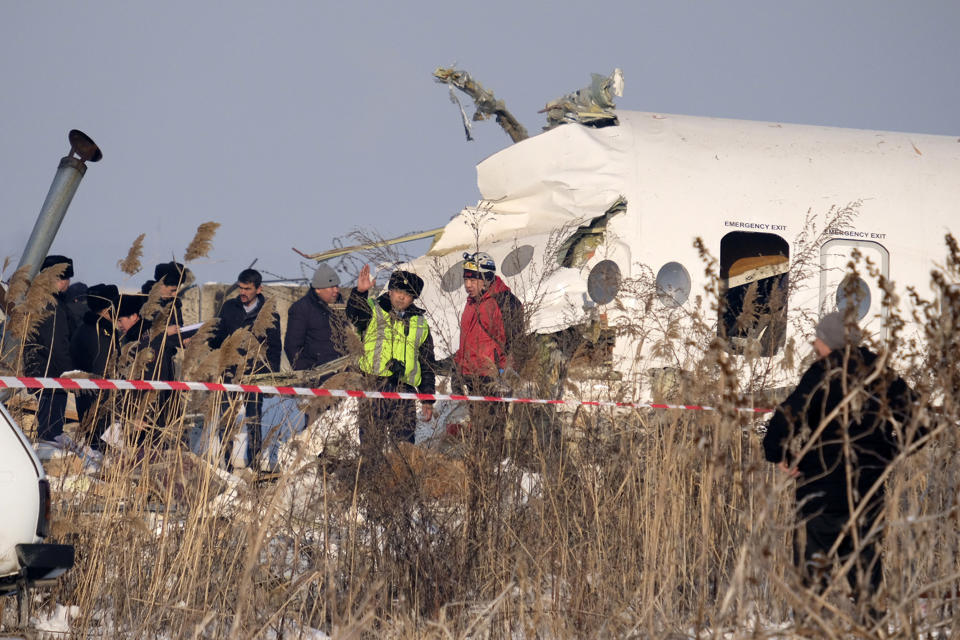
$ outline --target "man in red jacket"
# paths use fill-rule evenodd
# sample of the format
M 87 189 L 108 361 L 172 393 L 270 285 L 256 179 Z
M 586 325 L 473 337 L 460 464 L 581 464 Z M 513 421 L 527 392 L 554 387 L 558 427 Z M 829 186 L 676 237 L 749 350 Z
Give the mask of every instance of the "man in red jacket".
M 500 396 L 508 393 L 502 381 L 504 372 L 514 367 L 513 354 L 524 333 L 523 305 L 496 274 L 495 262 L 487 253 L 464 253 L 463 279 L 468 298 L 461 320 L 459 349 L 454 357 L 455 369 L 453 377 L 454 388 L 471 395 Z M 483 531 L 497 516 L 484 507 L 483 497 L 496 495 L 498 485 L 494 472 L 504 457 L 508 405 L 500 402 L 470 402 L 470 428 L 466 431 L 468 452 L 464 459 L 468 478 L 467 511 L 466 515 L 468 544 L 472 547 L 481 545 L 484 538 Z
M 523 305 L 496 273 L 495 262 L 487 253 L 464 253 L 463 279 L 468 298 L 461 320 L 459 349 L 454 357 L 458 387 L 466 387 L 470 394 L 489 395 L 500 395 L 502 376 L 505 370 L 514 368 L 512 353 L 524 333 Z M 471 407 L 471 421 L 475 428 L 485 429 L 496 428 L 502 430 L 506 420 L 506 405 L 501 403 L 474 403 Z

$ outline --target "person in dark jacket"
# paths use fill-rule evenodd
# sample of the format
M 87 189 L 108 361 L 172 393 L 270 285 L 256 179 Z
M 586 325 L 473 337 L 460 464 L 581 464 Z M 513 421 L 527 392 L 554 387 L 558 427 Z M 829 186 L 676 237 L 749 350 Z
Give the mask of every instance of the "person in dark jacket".
M 87 285 L 82 282 L 72 282 L 65 292 L 66 306 L 71 328 L 71 334 L 72 336 L 83 323 L 83 319 L 88 310 L 86 302 L 87 298 L 88 289 Z
M 193 277 L 191 272 L 182 263 L 172 262 L 156 264 L 154 272 L 154 279 L 146 281 L 141 288 L 141 293 L 150 295 L 155 285 L 159 287 L 159 298 L 160 308 L 153 317 L 149 319 L 153 324 L 161 320 L 166 324 L 166 335 L 171 338 L 163 344 L 169 352 L 164 354 L 164 358 L 172 358 L 176 351 L 183 348 L 183 342 L 180 333 L 180 329 L 183 325 L 182 301 L 179 295 L 180 289 L 192 282 Z
M 877 591 L 882 577 L 879 519 L 883 511 L 885 469 L 924 431 L 913 417 L 917 397 L 910 387 L 872 351 L 860 345 L 860 332 L 853 322 L 845 324 L 842 312 L 835 312 L 825 315 L 817 325 L 814 346 L 818 358 L 802 376 L 795 390 L 778 406 L 768 424 L 763 443 L 766 458 L 797 479 L 795 491 L 799 517 L 804 523 L 806 542 L 802 553 L 795 556 L 808 586 L 823 587 L 824 569 L 837 560 L 839 565 L 856 553 L 855 569 L 846 576 L 859 602 L 869 605 L 868 597 Z M 837 559 L 827 556 L 833 550 L 839 555 Z
M 71 341 L 71 355 L 75 367 L 98 378 L 114 378 L 116 360 L 119 348 L 119 335 L 114 327 L 120 295 L 116 285 L 98 284 L 87 289 L 86 302 L 89 311 L 84 315 L 82 324 L 75 332 Z M 109 425 L 109 413 L 107 403 L 108 392 L 87 390 L 76 393 L 76 407 L 81 425 L 89 429 L 92 433 L 89 445 L 93 450 L 100 450 L 100 437 Z
M 339 285 L 340 279 L 336 272 L 326 264 L 320 264 L 312 277 L 310 290 L 300 299 L 293 303 L 289 309 L 287 326 L 283 347 L 293 370 L 305 370 L 325 364 L 345 354 L 346 345 L 343 339 L 343 319 L 331 309 L 330 305 L 340 301 Z
M 227 337 L 243 327 L 251 331 L 264 307 L 266 299 L 262 292 L 262 275 L 254 269 L 245 269 L 238 276 L 236 285 L 238 296 L 225 301 L 220 311 L 217 329 L 210 341 L 211 348 L 215 349 L 220 348 Z M 242 374 L 279 372 L 281 363 L 282 350 L 279 314 L 272 312 L 271 320 L 261 341 L 258 352 L 243 355 L 247 356 L 247 364 Z M 245 415 L 249 429 L 247 458 L 252 464 L 262 447 L 261 421 L 263 398 L 262 394 L 246 394 L 244 398 Z M 232 382 L 236 377 L 236 371 L 225 372 L 225 381 Z
M 136 359 L 139 368 L 132 371 L 120 371 L 120 375 L 145 378 L 143 379 L 167 381 L 172 379 L 172 362 L 168 363 L 164 358 L 164 349 L 169 337 L 164 326 L 164 318 L 158 313 L 152 314 L 153 322 L 144 315 L 150 296 L 143 294 L 123 294 L 120 300 L 117 321 L 118 328 L 123 332 L 121 338 L 121 351 Z M 149 434 L 152 446 L 160 443 L 172 409 L 172 391 L 150 391 L 138 394 L 137 399 L 151 404 L 151 409 L 143 414 L 153 421 L 153 428 L 138 432 L 136 443 L 141 446 L 146 443 Z M 145 361 L 139 357 L 141 351 L 151 354 Z
M 49 255 L 44 259 L 41 269 L 57 268 L 61 270 L 57 283 L 57 291 L 54 296 L 54 301 L 46 311 L 46 315 L 39 324 L 34 337 L 24 345 L 24 372 L 29 377 L 58 377 L 74 368 L 70 352 L 71 326 L 67 311 L 65 293 L 74 274 L 73 263 L 70 258 L 59 255 Z M 63 430 L 67 400 L 67 392 L 59 389 L 44 389 L 38 393 L 37 426 L 37 438 L 42 441 L 61 443 L 64 437 Z
M 476 395 L 503 395 L 502 378 L 505 370 L 514 368 L 514 351 L 524 336 L 524 316 L 523 305 L 496 273 L 496 264 L 487 253 L 464 253 L 463 280 L 468 297 L 461 319 L 459 347 L 454 357 L 455 369 L 455 386 Z M 470 403 L 471 424 L 484 431 L 495 430 L 503 432 L 507 417 L 507 405 L 502 403 Z
M 365 389 L 433 394 L 435 390 L 435 363 L 433 341 L 424 310 L 413 304 L 422 292 L 424 284 L 420 277 L 408 271 L 397 270 L 391 274 L 387 292 L 376 298 L 368 298 L 367 293 L 375 284 L 367 264 L 362 268 L 357 285 L 347 303 L 347 315 L 362 337 L 363 349 L 359 365 L 365 376 Z M 369 451 L 378 451 L 392 439 L 414 442 L 416 422 L 416 403 L 409 400 L 366 399 L 361 401 L 360 422 L 360 444 Z M 432 419 L 433 401 L 424 401 L 422 405 L 425 422 Z
M 155 287 L 159 289 L 159 308 L 144 304 L 141 315 L 142 319 L 149 330 L 149 337 L 141 336 L 142 345 L 151 347 L 155 355 L 150 366 L 145 373 L 147 379 L 163 381 L 175 380 L 177 376 L 175 364 L 175 357 L 178 351 L 183 349 L 184 343 L 180 330 L 183 325 L 182 300 L 179 295 L 181 288 L 189 284 L 193 278 L 192 274 L 182 263 L 172 262 L 156 264 L 154 272 L 154 280 L 147 281 L 141 288 L 142 293 L 152 295 Z M 171 416 L 175 414 L 181 396 L 173 391 L 157 391 L 158 411 L 156 415 L 156 421 L 159 428 L 165 427 Z M 158 329 L 160 325 L 164 326 L 163 330 Z

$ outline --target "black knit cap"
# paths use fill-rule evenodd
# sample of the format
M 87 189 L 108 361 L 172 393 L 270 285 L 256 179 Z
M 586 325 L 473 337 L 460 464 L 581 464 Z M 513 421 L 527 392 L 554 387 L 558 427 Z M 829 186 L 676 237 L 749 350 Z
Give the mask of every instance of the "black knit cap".
M 124 293 L 119 299 L 117 317 L 127 317 L 135 314 L 139 314 L 144 304 L 148 300 L 148 295 L 138 294 L 134 294 Z
M 112 306 L 117 306 L 120 296 L 118 289 L 116 285 L 100 283 L 92 286 L 87 289 L 87 296 L 86 303 L 90 310 L 97 313 Z
M 397 270 L 392 273 L 389 280 L 388 289 L 403 291 L 412 295 L 415 299 L 421 295 L 424 285 L 424 281 L 417 275 L 409 271 Z
M 72 259 L 61 255 L 48 255 L 44 260 L 41 267 L 41 271 L 55 265 L 64 264 L 68 265 L 61 276 L 61 279 L 70 279 L 74 277 L 73 263 Z
M 85 283 L 77 281 L 70 284 L 65 292 L 67 300 L 74 301 L 84 302 L 88 293 L 88 287 Z

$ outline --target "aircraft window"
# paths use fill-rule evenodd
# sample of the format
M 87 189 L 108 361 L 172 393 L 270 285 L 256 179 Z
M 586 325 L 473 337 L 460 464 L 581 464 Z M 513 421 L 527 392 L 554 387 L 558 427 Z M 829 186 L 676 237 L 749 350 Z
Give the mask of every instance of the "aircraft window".
M 769 357 L 777 353 L 785 343 L 787 324 L 787 294 L 789 282 L 789 243 L 776 234 L 737 231 L 726 234 L 720 241 L 720 315 L 717 334 L 727 337 L 732 351 L 740 354 L 751 341 L 759 343 L 761 356 Z
M 522 245 L 511 250 L 504 259 L 501 265 L 501 271 L 504 276 L 510 277 L 519 274 L 532 260 L 534 253 L 534 248 L 530 245 Z
M 689 298 L 691 287 L 691 280 L 688 272 L 683 265 L 677 262 L 668 262 L 661 267 L 656 276 L 657 295 L 663 305 L 669 308 L 680 306 Z
M 463 268 L 464 260 L 460 260 L 450 267 L 443 276 L 441 280 L 441 288 L 447 292 L 455 292 L 463 286 Z
M 617 264 L 611 260 L 603 260 L 596 264 L 589 273 L 587 285 L 589 297 L 597 304 L 607 304 L 613 300 L 619 291 L 621 280 L 621 273 Z
M 838 310 L 845 311 L 848 306 L 853 306 L 856 310 L 858 320 L 862 320 L 868 313 L 871 306 L 871 293 L 868 284 L 861 278 L 848 274 L 838 286 L 836 293 L 836 301 Z

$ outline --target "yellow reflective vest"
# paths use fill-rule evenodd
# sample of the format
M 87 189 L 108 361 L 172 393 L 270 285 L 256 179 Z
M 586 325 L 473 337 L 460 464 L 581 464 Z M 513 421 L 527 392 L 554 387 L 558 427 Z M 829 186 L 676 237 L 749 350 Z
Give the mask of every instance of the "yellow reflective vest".
M 363 354 L 360 359 L 360 368 L 365 373 L 388 378 L 393 373 L 387 365 L 393 359 L 403 364 L 403 374 L 400 379 L 404 384 L 419 388 L 422 378 L 419 351 L 429 334 L 429 329 L 426 319 L 421 315 L 413 315 L 402 318 L 392 316 L 380 306 L 375 298 L 370 298 L 366 301 L 370 308 L 372 316 L 363 336 Z

